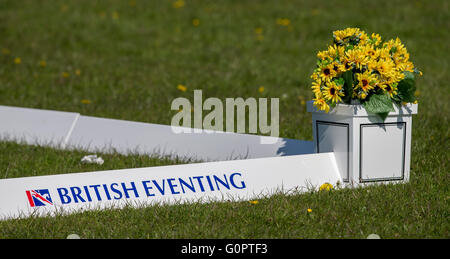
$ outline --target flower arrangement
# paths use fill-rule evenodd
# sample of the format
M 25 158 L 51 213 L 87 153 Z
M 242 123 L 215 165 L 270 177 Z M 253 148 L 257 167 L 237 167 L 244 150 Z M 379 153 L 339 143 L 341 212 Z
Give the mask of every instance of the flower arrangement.
M 314 94 L 314 105 L 319 109 L 327 112 L 338 103 L 352 104 L 360 103 L 367 111 L 379 115 L 383 121 L 390 111 L 394 111 L 393 104 L 416 103 L 415 90 L 415 74 L 423 75 L 418 71 L 410 60 L 408 51 L 398 38 L 383 42 L 379 34 L 372 33 L 370 36 L 358 28 L 349 28 L 333 32 L 333 42 L 326 50 L 318 52 L 317 67 L 311 76 L 314 81 L 311 86 Z

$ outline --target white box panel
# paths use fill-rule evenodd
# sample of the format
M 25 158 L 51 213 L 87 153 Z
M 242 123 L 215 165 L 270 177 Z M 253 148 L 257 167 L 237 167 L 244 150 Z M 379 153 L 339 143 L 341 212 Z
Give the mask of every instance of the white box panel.
M 361 124 L 360 166 L 360 179 L 364 182 L 371 181 L 394 180 L 403 180 L 404 171 L 405 141 L 406 136 L 405 133 L 406 128 L 404 122 L 400 122 L 398 123 L 368 124 Z

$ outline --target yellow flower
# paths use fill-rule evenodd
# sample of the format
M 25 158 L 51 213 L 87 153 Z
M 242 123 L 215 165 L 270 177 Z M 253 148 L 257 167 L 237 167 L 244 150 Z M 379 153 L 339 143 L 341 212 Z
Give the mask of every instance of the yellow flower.
M 82 99 L 80 102 L 83 104 L 91 104 L 91 100 L 86 99 Z
M 343 41 L 353 36 L 358 35 L 359 35 L 360 31 L 360 29 L 358 28 L 347 28 L 343 30 L 338 30 L 333 32 L 333 37 L 334 37 L 336 41 Z
M 321 89 L 322 81 L 321 79 L 319 79 L 315 80 L 312 84 L 312 87 L 311 87 L 314 94 L 321 93 Z
M 313 99 L 313 105 L 317 107 L 319 110 L 323 110 L 328 113 L 330 109 L 330 107 L 322 97 L 321 94 L 320 95 L 316 95 L 316 98 Z
M 397 95 L 397 84 L 392 84 L 394 85 L 386 85 L 384 89 L 384 90 L 388 92 L 391 97 L 394 97 L 394 95 Z
M 81 70 L 80 69 L 76 69 L 75 71 L 75 75 L 80 76 L 81 74 Z
M 332 62 L 331 65 L 332 68 L 336 74 L 343 72 L 347 69 L 344 68 L 346 67 L 340 64 L 341 63 L 334 61 L 336 62 Z
M 300 99 L 300 104 L 303 105 L 307 104 L 306 103 L 305 98 L 304 97 L 300 95 L 301 96 L 298 96 L 299 101 Z
M 328 51 L 320 51 L 317 53 L 317 57 L 322 60 L 329 59 L 327 58 L 331 59 L 331 57 L 329 57 L 329 55 Z
M 328 191 L 329 191 L 333 189 L 333 185 L 329 183 L 325 183 L 321 185 L 319 189 L 321 191 L 325 191 L 323 190 Z
M 249 204 L 255 205 L 259 203 L 259 201 L 257 200 L 252 200 L 248 202 L 251 203 Z
M 335 44 L 330 46 L 329 45 L 327 52 L 328 52 L 328 56 L 333 60 L 342 56 L 344 56 L 345 50 L 346 49 L 342 46 L 338 46 Z
M 372 67 L 384 77 L 387 78 L 395 76 L 394 71 L 395 64 L 394 63 L 391 59 L 380 59 L 376 64 L 369 66 Z
M 370 45 L 366 45 L 363 47 L 363 51 L 366 56 L 371 57 L 369 58 L 373 60 L 377 59 L 380 54 L 380 52 L 373 47 L 375 46 Z
M 67 72 L 62 72 L 62 76 L 63 78 L 67 78 L 71 75 Z
M 174 8 L 180 8 L 184 7 L 185 3 L 183 0 L 178 0 L 174 2 L 173 1 L 172 6 Z
M 334 82 L 329 82 L 324 88 L 322 92 L 323 95 L 326 100 L 331 102 L 334 103 L 342 102 L 342 100 L 340 96 L 344 96 L 344 93 L 340 90 L 342 90 L 342 87 L 338 85 Z
M 39 66 L 44 67 L 46 67 L 47 64 L 45 60 L 41 60 L 39 63 Z
M 367 96 L 366 92 L 363 91 L 359 93 L 358 96 L 359 99 L 364 100 L 368 97 Z
M 17 64 L 21 64 L 21 58 L 20 57 L 16 57 L 14 60 L 14 63 Z
M 257 28 L 255 28 L 255 33 L 259 35 L 263 33 L 263 28 L 259 27 Z
M 352 65 L 345 55 L 342 58 L 341 56 L 340 62 L 341 60 L 341 65 L 340 69 L 343 73 L 344 72 L 348 70 L 352 69 Z
M 255 27 L 255 32 L 257 40 L 262 41 L 264 39 L 263 32 L 263 28 L 259 27 L 257 27 L 256 29 Z
M 337 73 L 336 72 L 333 68 L 333 65 L 331 64 L 327 64 L 329 65 L 323 65 L 320 67 L 320 71 L 319 75 L 322 80 L 328 82 L 330 82 L 332 78 L 336 76 Z
M 412 62 L 411 61 L 407 61 L 402 63 L 397 64 L 397 70 L 400 71 L 405 71 L 414 72 L 414 66 Z
M 358 69 L 362 69 L 362 66 L 367 64 L 369 62 L 369 58 L 367 57 L 362 49 L 350 49 L 352 50 L 348 50 L 346 54 L 348 61 L 350 64 L 354 64 Z
M 382 42 L 381 37 L 379 34 L 373 33 L 372 34 L 370 38 L 371 38 L 371 43 L 376 46 L 380 44 Z
M 290 24 L 290 20 L 286 18 L 278 18 L 276 22 L 278 25 L 285 26 L 289 26 Z
M 179 84 L 177 87 L 177 89 L 183 92 L 186 92 L 187 91 L 187 87 L 183 85 Z
M 261 93 L 263 93 L 265 90 L 264 86 L 262 86 L 258 88 L 258 92 Z
M 357 86 L 358 87 L 362 89 L 365 93 L 368 93 L 368 91 L 375 88 L 376 82 L 376 77 L 375 75 L 370 73 L 370 71 L 366 71 L 363 73 L 356 73 L 356 77 L 359 82 Z
M 307 211 L 309 213 L 313 212 L 312 211 L 312 209 L 308 208 Z
M 200 20 L 197 18 L 193 19 L 192 22 L 193 26 L 197 27 L 198 26 L 200 25 Z

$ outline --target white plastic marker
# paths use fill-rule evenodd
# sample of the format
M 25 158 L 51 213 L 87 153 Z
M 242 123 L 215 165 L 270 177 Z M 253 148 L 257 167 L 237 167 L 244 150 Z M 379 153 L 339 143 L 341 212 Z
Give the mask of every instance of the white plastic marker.
M 116 152 L 127 155 L 132 154 L 142 154 L 167 156 L 206 161 L 221 161 L 235 159 L 257 158 L 307 154 L 314 153 L 314 142 L 300 140 L 224 132 L 214 132 L 206 130 L 201 130 L 197 133 L 175 133 L 171 126 L 139 122 L 84 116 L 77 113 L 51 111 L 16 107 L 0 106 L 0 140 L 23 141 L 27 144 L 34 144 L 71 149 L 83 150 L 94 153 L 99 152 L 105 153 Z M 262 137 L 271 140 L 264 142 L 272 144 L 263 144 Z
M 317 187 L 326 182 L 335 185 L 338 181 L 342 182 L 333 153 L 316 154 L 242 160 L 225 161 L 156 167 L 55 175 L 4 179 L 0 179 L 0 219 L 5 219 L 27 217 L 34 215 L 39 216 L 70 213 L 93 209 L 118 208 L 128 205 L 133 206 L 146 206 L 158 203 L 172 204 L 197 201 L 201 202 L 233 200 L 234 201 L 255 199 L 278 192 L 289 193 L 293 191 L 303 192 Z

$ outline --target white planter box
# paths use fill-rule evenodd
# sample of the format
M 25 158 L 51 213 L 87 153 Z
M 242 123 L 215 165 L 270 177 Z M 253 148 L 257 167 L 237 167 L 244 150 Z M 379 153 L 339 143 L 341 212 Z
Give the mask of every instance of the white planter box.
M 412 115 L 417 113 L 417 104 L 408 104 L 399 108 L 394 104 L 395 112 L 390 113 L 384 122 L 374 114 L 368 114 L 362 105 L 351 105 L 339 104 L 328 113 L 318 110 L 310 100 L 307 107 L 308 111 L 312 113 L 312 121 L 315 152 L 319 153 L 326 152 L 334 152 L 337 164 L 344 183 L 355 184 L 361 184 L 377 182 L 405 182 L 409 181 L 410 170 Z

